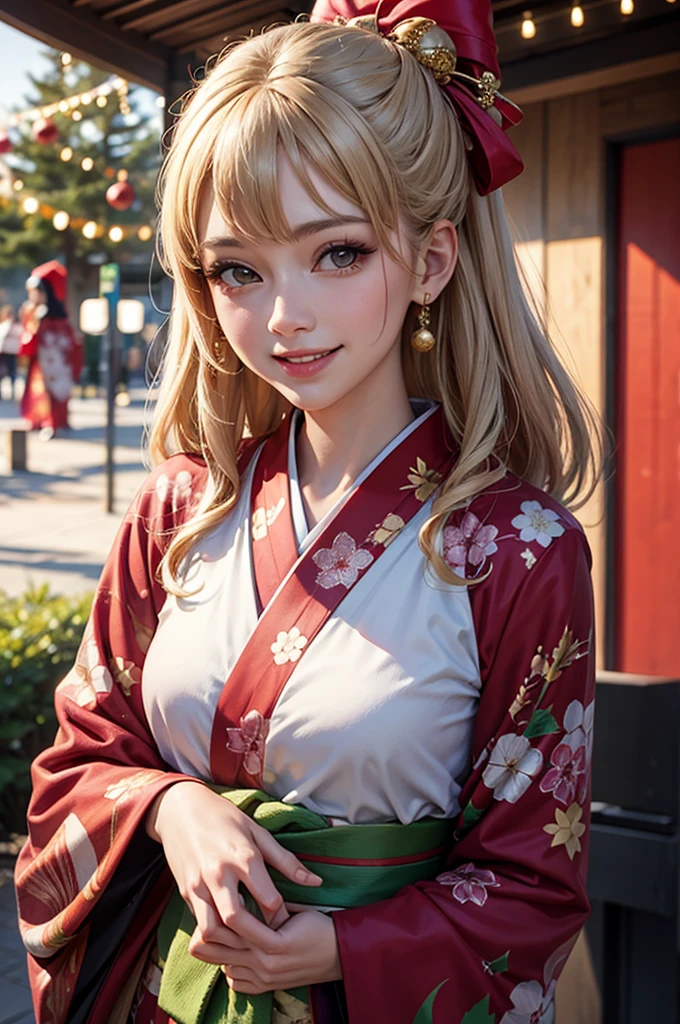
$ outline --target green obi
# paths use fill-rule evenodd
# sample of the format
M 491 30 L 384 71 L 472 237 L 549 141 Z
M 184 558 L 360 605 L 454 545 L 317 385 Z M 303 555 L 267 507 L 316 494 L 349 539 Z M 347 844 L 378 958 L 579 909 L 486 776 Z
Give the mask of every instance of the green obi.
M 353 908 L 389 898 L 405 886 L 421 880 L 432 879 L 443 869 L 445 851 L 452 837 L 453 821 L 446 819 L 426 818 L 409 825 L 394 823 L 373 825 L 331 826 L 330 820 L 301 806 L 280 803 L 261 790 L 218 789 L 219 793 L 275 836 L 280 845 L 290 851 L 323 880 L 322 886 L 313 887 L 296 884 L 268 866 L 273 881 L 286 902 L 315 907 Z M 159 954 L 163 971 L 158 1005 L 178 1024 L 271 1024 L 273 993 L 247 995 L 230 989 L 219 966 L 203 962 L 189 954 L 188 945 L 197 923 L 176 888 L 159 926 L 158 938 Z M 293 996 L 308 1003 L 307 987 L 291 990 Z M 244 892 L 248 909 L 260 916 L 250 894 Z

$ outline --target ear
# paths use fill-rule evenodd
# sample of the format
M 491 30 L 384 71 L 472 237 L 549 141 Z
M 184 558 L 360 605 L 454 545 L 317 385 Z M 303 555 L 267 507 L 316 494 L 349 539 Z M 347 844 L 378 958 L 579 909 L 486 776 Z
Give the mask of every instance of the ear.
M 450 220 L 442 219 L 433 224 L 428 242 L 418 257 L 418 267 L 412 293 L 412 301 L 422 305 L 426 291 L 430 295 L 430 301 L 434 301 L 439 295 L 452 277 L 458 258 L 458 235 L 455 227 Z

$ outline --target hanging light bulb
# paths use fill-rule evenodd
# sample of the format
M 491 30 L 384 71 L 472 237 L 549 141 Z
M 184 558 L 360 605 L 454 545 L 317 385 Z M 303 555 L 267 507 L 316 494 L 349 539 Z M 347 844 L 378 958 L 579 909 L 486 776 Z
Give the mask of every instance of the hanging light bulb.
M 92 102 L 92 98 L 91 94 L 86 92 L 80 95 L 80 100 L 83 105 L 87 105 Z
M 69 226 L 70 220 L 70 215 L 65 211 L 59 211 L 54 214 L 52 223 L 55 229 L 59 231 L 64 231 Z
M 579 4 L 575 4 L 572 8 L 571 13 L 571 24 L 575 27 L 582 27 L 584 23 L 584 13 L 582 8 Z
M 37 198 L 28 196 L 23 202 L 22 207 L 26 214 L 34 214 L 38 211 L 39 207 L 39 202 Z
M 59 102 L 58 107 L 59 112 L 63 113 L 67 113 L 69 110 L 69 105 L 67 101 L 63 100 Z
M 72 115 L 72 119 L 75 121 L 80 121 L 82 118 L 82 114 L 80 110 L 76 109 L 74 109 Z
M 63 66 L 69 66 L 72 62 L 72 55 L 68 52 L 62 52 L 61 57 L 61 62 Z
M 82 229 L 82 233 L 86 238 L 91 240 L 95 238 L 98 232 L 98 227 L 96 222 L 92 221 L 87 221 Z
M 156 106 L 160 108 L 164 108 L 165 106 L 165 98 L 163 95 L 159 95 L 158 97 L 157 95 L 155 102 Z
M 63 162 L 67 162 L 71 160 L 73 156 L 73 151 L 71 147 L 65 145 L 60 152 L 60 158 Z
M 106 95 L 99 95 L 96 100 L 96 104 L 100 109 L 106 106 L 108 101 Z
M 90 157 L 85 157 L 81 162 L 81 166 L 82 170 L 86 171 L 90 171 L 94 165 L 94 160 Z
M 124 235 L 123 230 L 120 226 L 115 225 L 111 227 L 108 233 L 109 239 L 113 242 L 117 243 L 121 241 Z
M 621 14 L 627 16 L 633 13 L 634 9 L 634 4 L 633 0 L 621 0 L 620 7 Z
M 536 33 L 536 27 L 532 17 L 532 11 L 525 11 L 523 14 L 523 19 L 521 29 L 521 34 L 524 39 L 531 39 L 535 37 Z
M 150 240 L 153 234 L 152 228 L 148 225 L 142 225 L 139 229 L 137 233 L 138 237 L 141 241 L 146 241 Z

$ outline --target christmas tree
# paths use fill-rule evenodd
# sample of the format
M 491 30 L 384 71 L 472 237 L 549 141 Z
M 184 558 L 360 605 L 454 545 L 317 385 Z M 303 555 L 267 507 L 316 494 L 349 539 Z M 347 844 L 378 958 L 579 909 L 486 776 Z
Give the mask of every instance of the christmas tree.
M 160 117 L 139 110 L 139 90 L 121 79 L 53 50 L 46 51 L 50 69 L 39 78 L 30 76 L 34 92 L 27 97 L 26 108 L 11 120 L 8 132 L 0 138 L 0 150 L 6 150 L 0 161 L 6 163 L 0 208 L 0 267 L 28 266 L 55 257 L 64 259 L 69 272 L 72 300 L 96 289 L 97 263 L 113 261 L 124 264 L 151 258 L 155 217 L 154 188 L 160 162 Z M 112 185 L 123 192 L 119 205 L 131 200 L 127 209 L 114 209 L 105 197 Z

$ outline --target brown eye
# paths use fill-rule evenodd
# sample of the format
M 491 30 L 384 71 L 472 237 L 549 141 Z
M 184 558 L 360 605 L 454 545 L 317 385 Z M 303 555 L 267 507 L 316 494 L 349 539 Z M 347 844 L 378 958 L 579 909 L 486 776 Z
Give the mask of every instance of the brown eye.
M 225 284 L 230 285 L 234 284 L 241 285 L 246 285 L 253 282 L 259 276 L 249 268 L 244 266 L 235 265 L 224 269 L 218 278 Z M 234 274 L 232 279 L 226 278 L 226 274 Z

